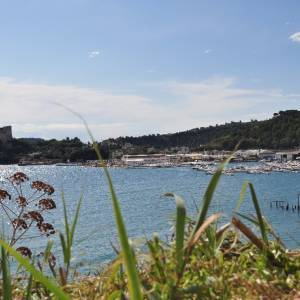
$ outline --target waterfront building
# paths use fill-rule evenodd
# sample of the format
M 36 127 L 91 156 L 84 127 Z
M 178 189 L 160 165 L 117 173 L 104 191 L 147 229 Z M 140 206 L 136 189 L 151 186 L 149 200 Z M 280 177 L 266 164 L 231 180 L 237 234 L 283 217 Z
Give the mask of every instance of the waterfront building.
M 260 159 L 261 159 L 265 160 L 270 161 L 274 160 L 276 156 L 274 151 L 265 149 L 261 149 L 263 150 L 260 150 L 258 155 Z
M 141 166 L 147 164 L 160 164 L 170 162 L 170 157 L 165 154 L 140 154 L 138 155 L 124 155 L 122 156 L 122 160 L 126 166 Z
M 275 155 L 276 160 L 283 161 L 281 162 L 287 161 L 300 160 L 300 149 L 296 150 L 289 150 L 278 152 Z
M 238 161 L 246 161 L 250 160 L 253 161 L 258 159 L 259 151 L 260 150 L 254 149 L 250 149 L 246 150 L 237 150 L 233 155 L 234 159 Z

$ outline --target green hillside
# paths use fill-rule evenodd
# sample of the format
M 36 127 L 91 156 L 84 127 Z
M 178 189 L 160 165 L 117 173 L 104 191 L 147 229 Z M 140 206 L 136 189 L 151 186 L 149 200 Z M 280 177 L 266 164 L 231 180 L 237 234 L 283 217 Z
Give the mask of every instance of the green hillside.
M 300 146 L 300 111 L 296 110 L 288 110 L 275 113 L 271 119 L 260 121 L 254 120 L 250 122 L 233 122 L 220 125 L 197 128 L 185 131 L 169 134 L 146 135 L 139 137 L 120 137 L 116 139 L 110 139 L 104 142 L 110 144 L 111 148 L 118 149 L 129 143 L 138 149 L 142 152 L 145 147 L 153 147 L 156 149 L 163 149 L 173 147 L 177 147 L 188 146 L 191 150 L 212 149 L 217 149 L 232 150 L 237 143 L 241 141 L 241 148 L 261 148 L 288 149 Z

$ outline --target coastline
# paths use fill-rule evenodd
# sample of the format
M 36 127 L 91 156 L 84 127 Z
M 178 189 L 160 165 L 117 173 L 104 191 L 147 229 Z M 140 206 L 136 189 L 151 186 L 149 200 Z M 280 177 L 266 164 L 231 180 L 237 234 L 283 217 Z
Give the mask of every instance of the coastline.
M 223 174 L 230 175 L 238 173 L 261 174 L 269 173 L 274 172 L 300 172 L 300 161 L 289 161 L 285 162 L 275 161 L 267 161 L 259 160 L 255 161 L 251 160 L 252 161 L 232 161 L 227 168 L 223 170 Z M 105 161 L 105 167 L 112 168 L 118 167 L 121 168 L 165 168 L 186 167 L 190 167 L 195 170 L 204 172 L 209 175 L 213 174 L 216 170 L 219 163 L 219 161 L 196 161 L 172 163 L 145 163 L 137 165 L 131 165 L 123 163 L 121 160 L 113 161 Z M 50 165 L 60 167 L 75 167 L 73 166 L 82 167 L 103 167 L 97 162 L 88 162 L 56 163 L 37 161 L 35 162 L 25 162 L 17 164 L 20 166 L 33 166 Z

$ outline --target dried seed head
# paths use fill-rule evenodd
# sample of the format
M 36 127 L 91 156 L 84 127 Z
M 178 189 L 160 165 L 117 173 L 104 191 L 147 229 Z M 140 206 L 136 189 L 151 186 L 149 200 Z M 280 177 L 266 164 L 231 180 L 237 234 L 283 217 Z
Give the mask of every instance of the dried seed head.
M 41 181 L 33 181 L 31 185 L 32 189 L 35 189 L 39 191 L 43 191 L 43 192 L 48 194 L 49 195 L 53 194 L 54 192 L 54 188 L 52 186 Z
M 23 213 L 23 218 L 26 220 L 30 220 L 34 221 L 38 223 L 42 223 L 44 220 L 44 219 L 40 213 L 36 211 L 30 211 L 28 212 L 24 214 Z
M 53 199 L 47 198 L 48 199 L 43 199 L 39 200 L 38 204 L 38 208 L 44 210 L 48 210 L 55 209 L 56 207 L 56 205 Z
M 18 172 L 14 174 L 10 177 L 9 176 L 9 180 L 13 183 L 18 185 L 24 182 L 29 180 L 28 176 L 22 172 Z
M 12 222 L 13 226 L 17 229 L 21 230 L 23 229 L 27 229 L 28 227 L 28 226 L 24 219 L 18 218 L 19 219 L 14 219 Z
M 19 247 L 15 250 L 19 252 L 20 252 L 21 255 L 26 256 L 30 258 L 32 255 L 32 253 L 30 249 L 26 247 Z
M 21 207 L 25 207 L 28 203 L 25 197 L 21 196 L 19 196 L 16 200 L 16 201 L 19 205 Z
M 11 195 L 5 190 L 0 189 L 0 200 L 2 200 L 7 199 L 5 198 L 11 199 Z
M 46 236 L 48 236 L 55 233 L 54 226 L 53 228 L 52 224 L 48 223 L 38 223 L 37 226 L 38 227 L 42 234 L 46 234 Z
M 56 265 L 56 258 L 52 252 L 51 251 L 48 255 L 48 262 L 49 264 L 53 269 Z M 45 255 L 45 253 L 44 252 L 40 252 L 38 255 L 38 257 L 44 257 Z
M 50 264 L 53 269 L 56 265 L 56 258 L 52 252 L 49 254 L 48 260 L 49 266 Z

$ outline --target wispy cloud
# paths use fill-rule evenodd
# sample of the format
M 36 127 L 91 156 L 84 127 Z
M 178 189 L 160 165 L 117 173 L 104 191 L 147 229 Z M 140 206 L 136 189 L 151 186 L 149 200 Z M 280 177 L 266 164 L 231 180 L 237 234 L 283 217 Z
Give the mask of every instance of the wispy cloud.
M 235 78 L 217 77 L 195 82 L 187 82 L 173 81 L 154 83 L 141 86 L 143 90 L 139 92 L 114 92 L 110 90 L 93 88 L 86 88 L 70 85 L 56 85 L 17 81 L 7 78 L 0 78 L 0 115 L 1 125 L 12 124 L 15 136 L 30 136 L 50 138 L 54 137 L 61 138 L 68 136 L 77 136 L 84 140 L 88 139 L 87 135 L 81 123 L 71 114 L 60 106 L 55 105 L 54 101 L 63 105 L 67 106 L 80 113 L 85 117 L 97 139 L 127 135 L 137 135 L 160 132 L 171 132 L 230 121 L 249 120 L 254 116 L 267 117 L 274 112 L 290 108 L 297 108 L 300 98 L 297 90 L 294 94 L 287 94 L 279 89 L 252 89 L 240 87 Z M 151 93 L 155 87 L 155 96 Z M 165 101 L 166 97 L 172 100 Z
M 212 52 L 214 50 L 210 49 L 205 49 L 204 52 L 204 54 L 208 54 Z
M 88 54 L 89 59 L 90 58 L 94 58 L 98 56 L 100 53 L 100 51 L 98 50 L 92 50 L 94 51 L 89 51 Z
M 300 32 L 295 32 L 295 33 L 289 36 L 289 39 L 293 41 L 293 42 L 297 42 L 300 43 Z

